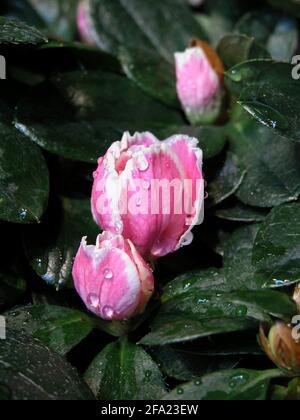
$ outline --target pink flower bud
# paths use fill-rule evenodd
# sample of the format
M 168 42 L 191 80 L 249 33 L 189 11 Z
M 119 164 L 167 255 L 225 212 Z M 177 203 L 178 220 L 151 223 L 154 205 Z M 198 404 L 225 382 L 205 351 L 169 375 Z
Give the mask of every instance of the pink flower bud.
M 222 91 L 222 76 L 224 72 L 223 64 L 216 53 L 207 43 L 198 40 L 194 40 L 191 47 L 184 52 L 175 54 L 176 71 L 177 81 L 177 93 L 187 117 L 192 124 L 213 123 L 218 117 L 221 109 Z
M 122 320 L 139 314 L 143 312 L 154 291 L 154 280 L 152 272 L 150 268 L 142 258 L 133 245 L 129 240 L 125 240 L 122 236 L 105 232 L 98 236 L 96 246 L 92 245 L 87 245 L 86 238 L 83 238 L 73 266 L 73 275 L 75 286 L 77 291 L 89 310 L 98 316 L 106 320 Z
M 104 230 L 120 234 L 133 242 L 141 254 L 146 258 L 154 258 L 163 256 L 191 243 L 193 238 L 191 231 L 196 224 L 202 223 L 204 215 L 204 185 L 202 173 L 202 152 L 197 146 L 198 140 L 182 135 L 178 135 L 161 142 L 150 133 L 136 133 L 132 138 L 129 133 L 125 133 L 121 141 L 113 144 L 104 157 L 99 159 L 99 165 L 97 170 L 94 174 L 94 182 L 92 196 L 92 211 L 95 220 Z
M 82 0 L 78 2 L 77 15 L 77 25 L 80 37 L 82 41 L 92 46 L 96 45 L 90 33 L 91 24 L 90 24 L 86 8 L 87 7 Z

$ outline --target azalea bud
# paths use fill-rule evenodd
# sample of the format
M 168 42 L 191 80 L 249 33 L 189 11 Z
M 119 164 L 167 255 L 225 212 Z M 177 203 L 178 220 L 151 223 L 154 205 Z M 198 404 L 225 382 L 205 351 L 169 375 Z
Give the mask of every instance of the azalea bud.
M 90 24 L 88 15 L 87 10 L 88 5 L 82 0 L 80 0 L 78 4 L 77 13 L 77 25 L 80 37 L 82 41 L 92 46 L 96 45 L 96 44 L 93 39 L 90 32 L 91 24 Z
M 78 293 L 89 310 L 98 316 L 105 320 L 123 320 L 139 314 L 143 312 L 154 291 L 154 280 L 152 271 L 137 251 L 132 243 L 121 236 L 105 232 L 98 236 L 96 246 L 92 245 L 87 245 L 86 238 L 83 238 L 73 266 L 73 276 L 76 289 Z
M 97 170 L 94 174 L 94 182 L 92 196 L 92 210 L 95 220 L 104 230 L 121 234 L 132 241 L 143 256 L 150 259 L 163 256 L 178 249 L 182 246 L 190 244 L 193 238 L 191 231 L 193 227 L 203 221 L 204 213 L 204 184 L 202 174 L 202 152 L 197 146 L 198 140 L 182 135 L 174 136 L 162 142 L 149 133 L 136 133 L 132 138 L 129 133 L 125 133 L 121 141 L 113 144 L 104 157 L 99 159 L 99 165 Z
M 298 310 L 299 314 L 300 312 L 300 283 L 298 283 L 295 288 L 294 290 L 293 299 L 296 302 Z
M 262 347 L 268 356 L 279 368 L 292 374 L 300 375 L 300 343 L 293 335 L 293 327 L 282 322 L 277 322 L 269 331 L 268 338 L 264 327 L 260 327 L 260 342 Z
M 224 71 L 223 64 L 215 51 L 205 42 L 196 39 L 192 41 L 191 47 L 184 52 L 175 54 L 176 71 L 177 81 L 177 93 L 187 117 L 192 124 L 214 123 L 220 114 L 222 99 L 222 87 Z

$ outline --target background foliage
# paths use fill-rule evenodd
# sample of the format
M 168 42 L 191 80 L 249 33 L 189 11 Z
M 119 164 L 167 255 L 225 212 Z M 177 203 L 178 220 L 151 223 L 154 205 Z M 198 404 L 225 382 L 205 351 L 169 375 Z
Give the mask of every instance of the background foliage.
M 6 317 L 8 326 L 7 340 L 0 341 L 0 399 L 227 399 L 297 399 L 297 386 L 288 386 L 290 379 L 270 362 L 256 341 L 260 322 L 271 324 L 278 319 L 290 322 L 297 309 L 291 298 L 294 284 L 300 280 L 300 121 L 300 82 L 292 79 L 291 59 L 298 47 L 300 6 L 295 0 L 269 1 L 207 0 L 200 9 L 190 9 L 184 0 L 88 0 L 96 48 L 79 43 L 75 19 L 78 0 L 2 0 L 0 6 L 0 54 L 6 57 L 8 69 L 7 81 L 1 81 L 0 108 L 0 222 L 3 245 L 0 270 L 0 312 Z M 162 139 L 172 134 L 182 132 L 198 137 L 204 152 L 208 194 L 205 223 L 196 229 L 193 245 L 159 261 L 156 271 L 157 293 L 144 316 L 130 321 L 108 323 L 97 319 L 87 312 L 73 289 L 71 274 L 73 259 L 83 234 L 93 241 L 99 231 L 91 218 L 89 198 L 96 159 L 125 131 L 151 131 Z M 227 105 L 217 126 L 191 127 L 186 121 L 176 97 L 173 53 L 184 50 L 193 36 L 207 40 L 217 49 L 226 66 Z

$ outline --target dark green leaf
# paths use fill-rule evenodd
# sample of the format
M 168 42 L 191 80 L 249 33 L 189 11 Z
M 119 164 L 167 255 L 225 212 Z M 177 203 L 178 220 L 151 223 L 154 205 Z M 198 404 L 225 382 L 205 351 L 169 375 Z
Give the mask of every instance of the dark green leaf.
M 0 218 L 3 220 L 16 223 L 30 223 L 39 221 L 43 213 L 47 203 L 49 190 L 48 170 L 44 159 L 39 148 L 30 142 L 25 137 L 20 135 L 13 127 L 1 121 L 0 126 L 1 137 L 0 135 Z
M 167 375 L 181 381 L 185 381 L 195 379 L 202 375 L 225 369 L 233 369 L 238 363 L 238 359 L 231 357 L 212 357 L 208 355 L 204 356 L 195 352 L 190 352 L 183 349 L 176 349 L 169 346 L 161 346 L 163 347 L 158 347 L 153 350 L 153 356 L 158 363 L 162 371 Z
M 218 204 L 222 202 L 231 196 L 237 191 L 244 179 L 246 172 L 244 167 L 240 160 L 235 155 L 228 151 L 227 156 L 225 161 L 218 170 L 213 180 L 209 182 L 208 187 L 208 206 L 213 206 Z
M 96 358 L 92 363 L 85 375 L 85 380 L 99 400 L 146 400 L 160 399 L 165 392 L 165 388 L 161 373 L 157 366 L 151 358 L 142 348 L 130 343 L 127 338 L 122 338 L 106 347 Z
M 26 252 L 29 260 L 36 273 L 46 281 L 58 288 L 61 286 L 70 286 L 72 283 L 72 273 L 73 261 L 79 247 L 82 237 L 86 236 L 95 243 L 95 239 L 100 230 L 92 219 L 90 207 L 90 201 L 87 199 L 76 199 L 62 198 L 62 214 L 57 215 L 54 211 L 51 219 L 33 230 L 31 229 L 25 233 L 25 242 Z
M 102 49 L 115 55 L 119 54 L 125 71 L 128 76 L 150 95 L 172 105 L 178 105 L 176 93 L 174 56 L 175 52 L 185 50 L 193 37 L 198 37 L 206 40 L 206 35 L 201 26 L 194 18 L 186 5 L 180 0 L 145 0 L 141 2 L 137 0 L 86 0 L 86 12 L 92 28 L 91 33 L 95 43 Z
M 231 149 L 243 163 L 247 169 L 247 173 L 236 195 L 243 203 L 254 206 L 261 207 L 272 207 L 287 202 L 297 200 L 300 192 L 300 168 L 299 164 L 300 154 L 300 149 L 299 145 L 292 142 L 288 142 L 277 135 L 271 130 L 261 126 L 250 120 L 232 126 L 229 132 L 231 139 Z
M 154 131 L 154 134 L 162 128 L 172 125 L 182 125 L 182 119 L 181 114 L 160 104 L 147 96 L 124 77 L 111 73 L 93 71 L 85 73 L 77 72 L 70 72 L 56 76 L 53 80 L 53 85 L 40 87 L 37 91 L 21 101 L 17 112 L 15 124 L 18 129 L 27 135 L 30 139 L 49 151 L 74 160 L 90 162 L 96 162 L 98 157 L 105 152 L 112 142 L 120 139 L 124 131 Z M 48 97 L 45 103 L 44 97 Z
M 120 53 L 119 57 L 126 75 L 142 89 L 151 96 L 170 105 L 179 107 L 179 103 L 177 97 L 176 89 L 175 64 L 173 67 L 156 52 L 151 49 L 133 49 L 122 47 L 120 49 Z
M 289 18 L 279 13 L 268 10 L 264 11 L 259 10 L 247 13 L 236 23 L 235 30 L 250 37 L 254 37 L 256 41 L 265 46 L 273 58 L 280 61 L 290 61 L 297 48 L 298 42 L 298 36 L 297 21 Z
M 234 400 L 266 400 L 269 386 L 271 380 L 282 375 L 279 370 L 265 371 L 253 371 L 242 369 L 237 369 L 215 373 L 202 377 L 195 381 L 179 386 L 163 398 L 166 400 Z
M 47 37 L 38 30 L 25 24 L 25 23 L 18 21 L 10 20 L 0 16 L 0 44 L 38 44 L 47 42 Z
M 218 52 L 225 65 L 226 68 L 230 68 L 240 63 L 251 59 L 260 58 L 270 58 L 269 54 L 262 46 L 257 43 L 253 37 L 248 37 L 243 35 L 233 34 L 229 34 L 222 38 L 218 46 Z
M 260 222 L 264 220 L 268 213 L 268 209 L 263 209 L 261 208 L 248 206 L 240 202 L 236 201 L 236 202 L 229 204 L 224 203 L 224 205 L 216 210 L 215 215 L 221 219 L 233 221 L 238 222 L 244 222 L 249 223 L 256 222 Z
M 18 400 L 90 400 L 93 398 L 91 392 L 84 383 L 80 380 L 76 371 L 62 357 L 48 349 L 45 345 L 30 337 L 19 332 L 8 329 L 6 340 L 0 340 L 0 393 L 5 399 Z
M 82 341 L 93 329 L 93 322 L 89 316 L 82 312 L 73 309 L 50 305 L 35 305 L 31 306 L 18 307 L 4 314 L 6 318 L 8 328 L 14 330 L 21 331 L 38 339 L 54 351 L 62 355 L 66 355 L 69 351 Z
M 300 125 L 298 116 L 300 112 L 300 105 L 299 101 L 300 91 L 300 86 L 299 81 L 294 79 L 292 74 L 293 70 L 292 65 L 285 63 L 280 63 L 269 60 L 253 60 L 238 65 L 231 69 L 226 74 L 227 80 L 232 90 L 239 93 L 239 101 L 246 111 L 250 113 L 253 117 L 261 123 L 273 129 L 286 138 L 300 142 Z
M 294 204 L 286 204 L 273 209 L 262 225 L 259 231 L 254 245 L 253 256 L 253 263 L 257 271 L 257 275 L 266 287 L 275 287 L 287 285 L 300 281 L 300 206 L 298 202 Z
M 213 335 L 222 334 L 239 331 L 249 330 L 257 327 L 257 323 L 251 320 L 245 318 L 231 317 L 230 318 L 226 317 L 197 320 L 193 314 L 189 316 L 185 315 L 177 315 L 173 314 L 162 317 L 157 317 L 151 327 L 151 332 L 141 340 L 141 344 L 151 346 L 159 346 L 168 344 L 179 343 L 206 337 Z

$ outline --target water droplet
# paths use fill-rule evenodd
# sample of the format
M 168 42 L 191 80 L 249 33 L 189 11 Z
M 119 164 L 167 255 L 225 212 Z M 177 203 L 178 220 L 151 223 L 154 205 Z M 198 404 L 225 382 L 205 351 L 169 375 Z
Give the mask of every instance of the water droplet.
M 141 206 L 142 202 L 141 196 L 140 198 L 139 196 L 136 200 L 136 206 L 139 207 Z
M 241 306 L 237 307 L 235 314 L 236 312 L 236 316 L 246 316 L 248 312 L 248 308 L 245 306 Z
M 104 319 L 108 320 L 112 320 L 114 315 L 114 311 L 113 308 L 107 305 L 103 307 L 102 311 L 102 315 Z
M 247 378 L 246 376 L 241 374 L 242 375 L 236 375 L 232 377 L 229 381 L 229 385 L 231 388 L 235 388 L 239 387 L 243 385 L 247 382 Z
M 123 225 L 122 221 L 118 221 L 117 223 L 116 221 L 115 227 L 116 233 L 121 234 L 123 230 Z
M 274 285 L 279 287 L 282 286 L 283 286 L 289 283 L 289 281 L 288 280 L 278 279 L 274 279 L 272 280 L 274 284 Z
M 112 279 L 114 275 L 113 274 L 112 270 L 111 270 L 108 268 L 106 268 L 103 273 L 105 279 L 110 280 Z
M 185 236 L 182 241 L 182 246 L 186 246 L 190 245 L 193 241 L 193 236 L 192 232 L 188 232 Z
M 27 210 L 25 209 L 21 209 L 20 213 L 19 214 L 21 220 L 25 220 L 28 214 Z
M 98 295 L 97 295 L 94 293 L 90 293 L 87 298 L 87 301 L 88 305 L 94 309 L 97 309 L 99 305 L 99 299 Z
M 143 187 L 145 190 L 149 190 L 151 186 L 151 183 L 149 181 L 145 180 L 143 183 Z
M 143 172 L 146 171 L 149 167 L 149 163 L 147 159 L 144 155 L 140 155 L 137 159 L 137 166 L 139 170 Z
M 150 371 L 146 371 L 145 373 L 145 377 L 148 378 L 150 378 L 152 376 L 152 372 Z
M 183 284 L 183 289 L 186 290 L 191 287 L 191 282 L 189 281 L 185 282 Z
M 182 395 L 184 392 L 183 388 L 178 388 L 177 390 L 177 394 L 180 395 Z
M 201 383 L 201 381 L 199 380 L 197 380 L 193 383 L 197 386 L 199 386 Z

